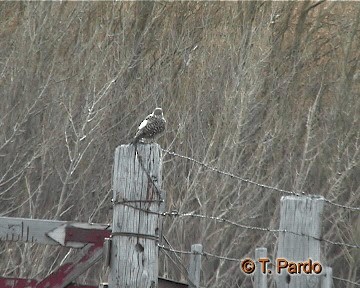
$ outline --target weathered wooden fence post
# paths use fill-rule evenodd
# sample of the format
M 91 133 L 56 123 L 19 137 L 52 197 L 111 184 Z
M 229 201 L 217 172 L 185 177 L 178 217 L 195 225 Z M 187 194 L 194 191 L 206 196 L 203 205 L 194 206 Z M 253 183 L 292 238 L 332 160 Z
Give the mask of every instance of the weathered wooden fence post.
M 324 277 L 322 279 L 321 288 L 332 288 L 333 286 L 332 272 L 332 268 L 330 267 L 325 267 L 323 275 Z
M 188 276 L 191 283 L 189 283 L 189 287 L 194 288 L 199 288 L 200 286 L 201 266 L 201 258 L 203 251 L 203 246 L 200 244 L 193 244 L 191 247 L 191 252 L 193 252 L 194 253 L 190 255 L 189 274 Z
M 268 269 L 265 270 L 264 274 L 262 270 L 264 264 L 266 267 L 268 263 L 257 261 L 260 259 L 266 259 L 267 257 L 267 248 L 256 248 L 255 251 L 255 256 L 256 266 L 254 278 L 254 287 L 257 288 L 267 288 L 267 279 Z
M 122 145 L 118 147 L 115 152 L 115 156 L 113 180 L 113 217 L 109 279 L 109 288 L 154 288 L 158 286 L 158 247 L 159 229 L 161 222 L 161 217 L 159 214 L 162 201 L 162 194 L 161 190 L 162 176 L 161 150 L 158 144 L 140 144 L 136 145 Z
M 292 266 L 298 273 L 289 274 L 287 268 L 282 268 L 279 275 L 276 270 L 276 283 L 278 288 L 320 287 L 320 276 L 313 271 L 309 274 L 306 274 L 309 268 L 314 268 L 314 263 L 317 262 L 321 264 L 320 259 L 320 243 L 319 239 L 321 235 L 321 219 L 324 203 L 323 198 L 318 196 L 307 197 L 289 196 L 281 197 L 280 220 L 280 225 L 279 229 L 286 232 L 280 232 L 278 243 L 278 250 L 277 254 L 276 267 L 285 266 L 286 262 L 280 262 L 280 258 L 284 259 L 289 264 L 290 262 L 299 263 L 307 263 L 311 258 L 312 264 L 299 267 L 300 265 Z M 318 265 L 315 267 L 317 272 L 319 268 Z

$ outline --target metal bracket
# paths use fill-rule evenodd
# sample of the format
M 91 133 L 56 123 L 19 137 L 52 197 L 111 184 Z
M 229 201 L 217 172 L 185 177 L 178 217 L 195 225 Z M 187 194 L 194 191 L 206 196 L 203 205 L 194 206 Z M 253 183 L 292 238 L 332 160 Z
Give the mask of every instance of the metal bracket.
M 105 266 L 110 266 L 111 253 L 112 239 L 110 238 L 106 238 L 104 239 L 103 248 L 103 257 Z

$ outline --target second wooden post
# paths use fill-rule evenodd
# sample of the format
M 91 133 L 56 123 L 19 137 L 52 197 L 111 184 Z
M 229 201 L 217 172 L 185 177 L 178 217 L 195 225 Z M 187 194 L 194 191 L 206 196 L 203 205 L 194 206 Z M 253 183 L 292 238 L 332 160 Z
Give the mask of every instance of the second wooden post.
M 284 196 L 281 198 L 280 217 L 280 230 L 281 230 L 278 241 L 278 246 L 276 266 L 277 274 L 275 279 L 278 288 L 296 288 L 301 287 L 318 288 L 320 282 L 321 264 L 315 266 L 315 262 L 320 262 L 320 247 L 321 227 L 321 219 L 324 203 L 324 198 L 317 196 L 305 196 L 301 197 L 295 196 Z M 280 272 L 278 271 L 283 267 Z
M 160 214 L 162 205 L 163 197 L 161 190 L 162 175 L 161 150 L 158 144 L 121 145 L 117 148 L 115 154 L 113 181 L 113 205 L 114 203 L 110 259 L 109 288 L 125 287 L 130 288 L 149 288 L 158 286 L 158 251 L 159 229 L 162 220 Z

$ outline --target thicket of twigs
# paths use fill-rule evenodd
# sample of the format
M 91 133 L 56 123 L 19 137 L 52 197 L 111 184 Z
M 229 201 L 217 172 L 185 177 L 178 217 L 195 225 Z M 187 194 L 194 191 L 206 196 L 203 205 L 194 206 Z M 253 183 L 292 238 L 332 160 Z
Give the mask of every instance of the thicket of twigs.
M 9 216 L 82 221 L 111 222 L 111 176 L 114 151 L 117 145 L 129 142 L 142 118 L 158 106 L 163 107 L 168 123 L 167 133 L 158 141 L 162 147 L 256 182 L 297 192 L 321 195 L 343 205 L 360 206 L 360 152 L 360 69 L 360 6 L 356 3 L 300 2 L 181 3 L 129 2 L 125 3 L 49 2 L 2 2 L 0 6 L 0 162 L 0 214 Z M 189 161 L 164 154 L 164 188 L 167 192 L 167 209 L 217 216 L 254 226 L 278 228 L 280 193 L 217 174 Z M 206 220 L 167 218 L 164 232 L 175 249 L 189 250 L 192 243 L 202 243 L 208 252 L 234 258 L 242 258 L 253 255 L 255 247 L 265 246 L 273 256 L 277 235 L 232 227 Z M 37 245 L 1 242 L 0 275 L 28 277 L 42 277 L 54 269 L 62 260 L 68 250 L 45 248 Z M 360 243 L 359 213 L 326 205 L 323 220 L 323 238 L 349 243 Z M 203 261 L 202 282 L 205 287 L 251 287 L 251 280 L 241 272 L 237 263 L 210 258 Z M 332 268 L 335 276 L 359 282 L 360 250 L 323 244 L 324 262 Z M 174 279 L 184 279 L 169 260 L 161 256 L 160 273 Z M 85 277 L 89 283 L 98 283 L 101 277 L 106 281 L 104 271 L 96 268 Z

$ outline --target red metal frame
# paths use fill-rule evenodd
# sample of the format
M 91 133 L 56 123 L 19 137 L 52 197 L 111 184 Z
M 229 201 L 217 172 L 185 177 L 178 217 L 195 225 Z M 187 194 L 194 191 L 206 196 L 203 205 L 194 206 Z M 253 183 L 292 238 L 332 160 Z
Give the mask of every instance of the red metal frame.
M 70 242 L 91 243 L 101 244 L 101 247 L 104 241 L 104 238 L 109 238 L 111 234 L 111 230 L 88 229 L 74 227 L 72 226 L 67 226 L 65 229 L 66 233 L 65 238 L 65 243 Z
M 70 226 L 65 227 L 65 243 L 70 242 L 90 243 L 84 249 L 85 252 L 83 256 L 77 259 L 62 265 L 55 271 L 40 281 L 34 279 L 8 278 L 0 277 L 0 288 L 58 288 L 62 287 L 71 288 L 97 288 L 98 286 L 85 285 L 75 284 L 71 283 L 67 285 L 66 284 L 70 277 L 78 274 L 77 269 L 80 265 L 84 265 L 83 267 L 89 266 L 89 262 L 103 249 L 104 238 L 110 237 L 111 233 L 111 230 L 87 229 Z
M 0 277 L 0 287 L 3 288 L 37 288 L 37 286 L 36 286 L 38 282 L 34 279 L 13 278 L 10 278 Z M 98 286 L 86 285 L 76 284 L 72 283 L 68 285 L 67 284 L 66 288 L 98 288 Z
M 55 271 L 40 281 L 34 279 L 12 278 L 0 277 L 0 288 L 58 288 L 62 287 L 69 288 L 98 288 L 98 286 L 76 284 L 71 282 L 75 278 L 89 268 L 103 248 L 104 238 L 108 238 L 111 234 L 111 230 L 89 229 L 81 228 L 69 225 L 65 227 L 65 246 L 67 242 L 90 243 L 83 248 L 82 248 L 78 257 L 70 262 L 63 264 Z M 176 287 L 183 288 L 188 287 L 188 284 L 180 283 L 165 279 L 159 278 L 159 288 Z M 84 269 L 79 269 L 80 267 Z
M 64 287 L 65 280 L 72 274 L 74 273 L 77 266 L 80 265 L 86 265 L 86 264 L 91 257 L 100 249 L 102 249 L 102 245 L 99 245 L 93 244 L 88 250 L 86 254 L 78 261 L 71 262 L 64 264 L 61 266 L 55 271 L 49 275 L 41 281 L 37 283 L 36 288 L 59 288 Z
M 0 287 L 5 288 L 29 288 L 37 287 L 36 286 L 37 281 L 33 279 L 11 278 L 6 278 L 0 277 Z

